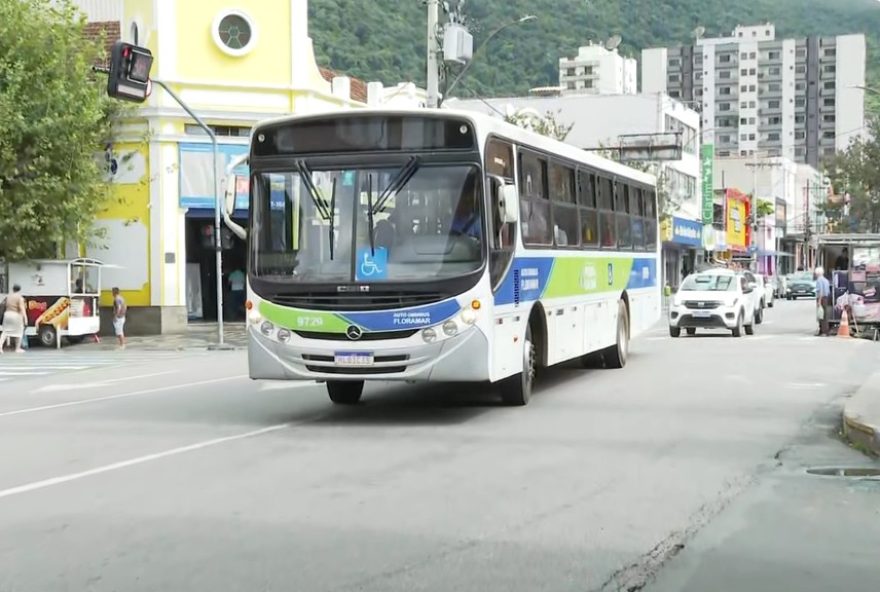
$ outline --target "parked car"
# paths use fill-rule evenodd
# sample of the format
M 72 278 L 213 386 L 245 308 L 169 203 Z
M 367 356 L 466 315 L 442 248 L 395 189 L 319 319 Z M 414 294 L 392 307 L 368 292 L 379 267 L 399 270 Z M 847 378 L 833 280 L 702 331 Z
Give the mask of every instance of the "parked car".
M 740 277 L 740 281 L 744 283 L 749 289 L 747 293 L 754 310 L 754 320 L 756 325 L 763 323 L 763 311 L 766 306 L 766 292 L 762 276 L 756 275 L 750 271 L 741 271 L 736 274 Z
M 694 335 L 697 329 L 728 329 L 736 338 L 745 334 L 753 335 L 756 322 L 756 310 L 759 310 L 763 290 L 759 291 L 756 286 L 750 286 L 745 275 L 724 268 L 706 270 L 686 277 L 670 305 L 668 320 L 670 337 L 679 337 L 684 328 L 688 335 Z
M 776 282 L 774 277 L 763 274 L 756 275 L 759 280 L 763 280 L 764 296 L 764 303 L 767 308 L 773 308 L 776 294 Z
M 815 281 L 811 272 L 797 272 L 789 275 L 786 279 L 786 290 L 785 295 L 786 299 L 791 300 L 803 297 L 809 297 L 815 299 L 816 295 Z

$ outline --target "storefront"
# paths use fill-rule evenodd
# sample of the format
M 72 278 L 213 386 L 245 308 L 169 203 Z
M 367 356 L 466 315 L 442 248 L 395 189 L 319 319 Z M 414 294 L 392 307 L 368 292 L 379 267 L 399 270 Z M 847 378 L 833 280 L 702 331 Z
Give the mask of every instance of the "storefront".
M 210 143 L 182 143 L 178 144 L 180 168 L 179 173 L 180 193 L 179 206 L 185 212 L 186 294 L 187 316 L 189 320 L 217 320 L 217 303 L 216 262 L 214 246 L 215 219 L 213 177 L 213 149 Z M 234 304 L 229 292 L 229 276 L 233 271 L 246 269 L 246 242 L 235 236 L 223 223 L 221 227 L 222 263 L 222 282 L 227 320 L 243 319 L 244 311 L 234 309 Z M 239 184 L 236 188 L 235 208 L 232 216 L 239 224 L 246 225 L 248 210 L 247 168 L 243 166 L 235 171 Z M 247 154 L 249 147 L 245 144 L 220 144 L 219 148 L 218 169 L 225 171 L 230 162 L 237 157 Z
M 696 221 L 672 216 L 661 223 L 661 234 L 663 242 L 662 253 L 664 276 L 664 284 L 676 289 L 686 276 L 693 272 L 702 261 L 702 247 L 703 243 L 702 232 L 703 228 L 701 223 Z

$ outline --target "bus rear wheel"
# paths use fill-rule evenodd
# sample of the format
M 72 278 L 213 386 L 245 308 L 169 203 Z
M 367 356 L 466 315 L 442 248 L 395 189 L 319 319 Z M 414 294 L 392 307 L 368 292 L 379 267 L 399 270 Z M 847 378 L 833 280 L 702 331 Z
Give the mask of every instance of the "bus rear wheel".
M 615 345 L 609 347 L 602 352 L 606 367 L 610 369 L 616 369 L 623 368 L 626 364 L 628 356 L 629 338 L 630 332 L 628 310 L 624 301 L 620 300 L 618 306 L 617 336 Z
M 536 351 L 532 338 L 531 325 L 526 330 L 523 342 L 523 370 L 501 381 L 500 388 L 502 399 L 505 404 L 511 406 L 523 406 L 529 403 L 533 387 L 536 370 Z
M 334 404 L 345 405 L 353 405 L 358 403 L 361 397 L 364 386 L 364 381 L 332 381 L 327 381 L 326 385 L 329 397 Z

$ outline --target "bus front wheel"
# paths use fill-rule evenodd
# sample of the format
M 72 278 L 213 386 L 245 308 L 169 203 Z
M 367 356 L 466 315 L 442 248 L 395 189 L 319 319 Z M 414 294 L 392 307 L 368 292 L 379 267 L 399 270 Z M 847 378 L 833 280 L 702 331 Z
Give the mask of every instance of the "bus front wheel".
M 327 390 L 330 398 L 333 403 L 343 405 L 353 405 L 358 403 L 361 397 L 364 386 L 364 381 L 331 381 L 326 382 Z
M 506 405 L 515 406 L 523 406 L 528 404 L 531 396 L 536 370 L 536 351 L 532 337 L 531 326 L 528 326 L 523 341 L 523 370 L 503 380 L 500 385 L 502 400 Z

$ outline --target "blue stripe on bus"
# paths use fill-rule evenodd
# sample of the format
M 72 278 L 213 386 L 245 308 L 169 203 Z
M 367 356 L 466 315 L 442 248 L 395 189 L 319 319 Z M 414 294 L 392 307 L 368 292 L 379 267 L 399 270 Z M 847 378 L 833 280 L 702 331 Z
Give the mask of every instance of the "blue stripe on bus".
M 389 331 L 421 328 L 441 323 L 458 313 L 462 308 L 456 300 L 452 299 L 429 305 L 404 309 L 338 314 L 352 324 L 357 325 L 368 331 Z

